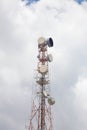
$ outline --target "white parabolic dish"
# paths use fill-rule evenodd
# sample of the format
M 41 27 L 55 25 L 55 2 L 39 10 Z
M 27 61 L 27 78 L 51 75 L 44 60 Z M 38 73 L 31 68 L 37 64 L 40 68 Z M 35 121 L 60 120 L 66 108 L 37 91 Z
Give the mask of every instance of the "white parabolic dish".
M 38 39 L 38 44 L 40 45 L 45 43 L 45 38 L 41 37 Z
M 55 104 L 55 102 L 54 98 L 50 97 L 49 99 L 48 97 L 48 103 L 51 105 Z
M 48 54 L 48 56 L 47 57 L 49 62 L 52 62 L 53 60 L 53 58 L 52 54 Z
M 44 65 L 41 65 L 40 69 L 40 73 L 47 73 L 48 71 L 48 66 Z

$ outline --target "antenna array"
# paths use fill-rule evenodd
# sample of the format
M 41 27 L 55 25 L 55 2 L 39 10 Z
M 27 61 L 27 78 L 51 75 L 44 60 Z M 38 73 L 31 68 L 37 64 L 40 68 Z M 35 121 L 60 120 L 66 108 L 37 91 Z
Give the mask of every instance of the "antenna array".
M 48 65 L 50 64 L 48 63 L 53 61 L 53 58 L 51 54 L 48 54 L 48 50 L 47 52 L 48 47 L 53 47 L 53 42 L 52 38 L 50 38 L 46 40 L 45 38 L 41 37 L 38 40 L 38 54 L 37 59 L 38 57 L 37 71 L 36 82 L 36 86 L 35 86 L 36 88 L 34 94 L 35 94 L 32 101 L 32 108 L 31 115 L 30 119 L 29 130 L 51 130 L 53 129 L 52 122 L 51 105 L 55 104 L 55 102 L 54 98 L 51 97 L 50 92 L 50 88 L 49 83 L 50 85 L 49 78 L 49 68 Z

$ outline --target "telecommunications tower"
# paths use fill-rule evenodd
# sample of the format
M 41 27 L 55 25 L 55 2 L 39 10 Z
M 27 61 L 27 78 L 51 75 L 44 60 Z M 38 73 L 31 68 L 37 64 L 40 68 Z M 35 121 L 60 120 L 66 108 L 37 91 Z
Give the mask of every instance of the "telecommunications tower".
M 55 104 L 55 102 L 54 98 L 52 98 L 50 94 L 50 90 L 49 73 L 49 62 L 52 62 L 53 58 L 51 54 L 48 54 L 48 47 L 53 47 L 53 42 L 52 38 L 50 38 L 46 40 L 45 38 L 41 37 L 38 40 L 38 57 L 37 55 L 38 61 L 37 68 L 37 72 L 35 80 L 36 84 L 34 89 L 33 91 L 32 106 L 30 120 L 29 125 L 29 129 L 27 130 L 53 130 L 52 122 L 51 105 Z

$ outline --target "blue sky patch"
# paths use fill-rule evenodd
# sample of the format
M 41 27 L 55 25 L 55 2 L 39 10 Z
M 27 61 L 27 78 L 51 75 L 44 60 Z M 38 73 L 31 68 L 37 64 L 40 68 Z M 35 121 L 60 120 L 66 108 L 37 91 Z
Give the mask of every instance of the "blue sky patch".
M 80 4 L 85 1 L 87 1 L 87 0 L 74 0 L 76 1 Z
M 21 0 L 26 2 L 26 5 L 29 5 L 38 1 L 40 0 Z
M 26 5 L 30 5 L 30 4 L 40 1 L 38 0 L 21 0 L 26 2 Z M 80 4 L 85 1 L 87 1 L 87 0 L 74 0 Z

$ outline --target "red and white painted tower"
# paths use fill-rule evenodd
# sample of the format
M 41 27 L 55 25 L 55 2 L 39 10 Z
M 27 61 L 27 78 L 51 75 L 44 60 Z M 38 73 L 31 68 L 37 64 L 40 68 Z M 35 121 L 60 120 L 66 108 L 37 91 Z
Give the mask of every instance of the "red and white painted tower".
M 48 54 L 48 47 L 53 47 L 53 42 L 52 38 L 50 38 L 46 40 L 45 38 L 41 37 L 38 40 L 38 54 L 37 59 L 38 57 L 37 71 L 36 80 L 36 84 L 34 88 L 32 101 L 32 106 L 30 120 L 29 125 L 29 129 L 27 130 L 53 130 L 52 122 L 51 105 L 53 105 L 55 102 L 54 98 L 51 97 L 50 93 L 50 89 L 49 72 L 49 66 L 48 68 L 49 62 L 52 62 L 53 58 L 51 54 Z

